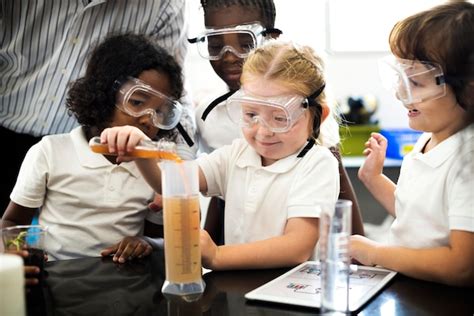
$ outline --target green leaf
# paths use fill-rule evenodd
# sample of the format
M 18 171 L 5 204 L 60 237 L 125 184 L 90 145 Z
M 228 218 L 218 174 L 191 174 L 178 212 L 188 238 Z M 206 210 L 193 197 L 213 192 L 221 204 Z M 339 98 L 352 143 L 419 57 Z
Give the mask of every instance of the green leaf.
M 16 238 L 11 240 L 7 242 L 7 248 L 10 248 L 11 244 L 15 246 L 17 251 L 20 251 L 22 247 L 22 246 L 25 242 L 26 234 L 27 236 L 27 231 L 21 231 L 16 237 Z

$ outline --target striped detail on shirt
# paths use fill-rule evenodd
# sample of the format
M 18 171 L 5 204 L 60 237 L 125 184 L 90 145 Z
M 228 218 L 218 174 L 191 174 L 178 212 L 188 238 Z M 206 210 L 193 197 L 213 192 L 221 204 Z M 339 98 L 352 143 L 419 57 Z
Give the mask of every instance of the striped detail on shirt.
M 97 44 L 110 33 L 128 32 L 146 34 L 156 39 L 157 43 L 169 51 L 182 66 L 185 57 L 187 46 L 187 32 L 185 4 L 184 0 L 46 0 L 0 0 L 0 79 L 0 125 L 18 133 L 24 133 L 36 136 L 69 132 L 77 125 L 75 118 L 68 115 L 65 104 L 68 84 L 82 75 L 85 71 L 88 53 Z

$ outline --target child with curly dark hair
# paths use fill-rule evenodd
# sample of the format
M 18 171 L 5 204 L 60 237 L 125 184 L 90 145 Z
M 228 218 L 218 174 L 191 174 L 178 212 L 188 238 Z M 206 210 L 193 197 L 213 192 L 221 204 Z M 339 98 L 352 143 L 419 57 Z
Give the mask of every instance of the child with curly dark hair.
M 48 227 L 49 234 L 45 247 L 50 260 L 67 259 L 87 256 L 114 255 L 113 260 L 121 263 L 131 259 L 148 255 L 152 250 L 149 239 L 143 238 L 143 234 L 154 235 L 159 227 L 151 221 L 156 221 L 155 214 L 146 207 L 155 194 L 144 180 L 134 163 L 117 163 L 115 157 L 96 154 L 90 150 L 88 142 L 92 137 L 97 136 L 107 127 L 130 125 L 137 127 L 152 139 L 163 138 L 176 142 L 178 153 L 183 159 L 194 159 L 194 152 L 187 142 L 194 133 L 191 117 L 177 100 L 182 96 L 183 84 L 180 66 L 164 49 L 155 45 L 144 36 L 131 34 L 110 36 L 95 48 L 90 56 L 85 75 L 70 85 L 67 101 L 67 107 L 81 125 L 69 133 L 46 136 L 29 150 L 24 160 L 2 222 L 3 227 L 30 223 L 39 207 L 39 224 Z

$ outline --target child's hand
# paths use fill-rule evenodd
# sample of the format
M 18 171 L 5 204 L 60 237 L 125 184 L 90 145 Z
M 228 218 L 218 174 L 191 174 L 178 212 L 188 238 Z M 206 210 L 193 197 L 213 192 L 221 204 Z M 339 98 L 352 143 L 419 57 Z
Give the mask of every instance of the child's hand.
M 162 210 L 163 206 L 162 195 L 155 193 L 155 196 L 153 201 L 148 204 L 148 208 L 153 211 L 156 212 L 158 212 Z
M 359 235 L 352 235 L 350 238 L 350 258 L 354 259 L 364 265 L 371 266 L 376 265 L 376 253 L 377 249 L 380 245 L 378 243 L 367 238 Z
M 100 136 L 101 143 L 108 144 L 109 152 L 118 154 L 118 161 L 129 161 L 134 159 L 129 157 L 125 158 L 127 152 L 132 152 L 142 139 L 150 140 L 148 136 L 145 134 L 138 128 L 134 126 L 126 126 L 118 126 L 104 129 Z
M 40 268 L 36 266 L 26 266 L 25 264 L 24 268 L 25 278 L 25 285 L 29 286 L 38 284 L 39 282 L 38 278 L 34 277 L 34 276 L 39 274 L 40 272 Z M 18 255 L 24 258 L 28 257 L 28 255 L 29 255 L 27 250 L 13 251 L 8 250 L 6 253 Z M 47 258 L 45 258 L 46 262 Z
M 128 236 L 123 239 L 118 243 L 101 251 L 101 256 L 108 256 L 114 253 L 113 262 L 125 263 L 127 260 L 131 260 L 135 258 L 141 258 L 150 255 L 152 252 L 152 247 L 146 241 L 141 238 L 137 236 Z
M 383 167 L 387 146 L 387 139 L 379 133 L 371 133 L 371 136 L 365 144 L 365 149 L 362 153 L 367 157 L 365 161 L 359 169 L 358 173 L 358 177 L 364 182 L 364 180 L 369 180 L 375 176 L 381 175 L 383 171 Z
M 206 230 L 201 229 L 200 234 L 200 244 L 201 250 L 202 264 L 204 268 L 213 269 L 214 269 L 214 262 L 217 256 L 218 252 L 218 247 L 214 242 Z

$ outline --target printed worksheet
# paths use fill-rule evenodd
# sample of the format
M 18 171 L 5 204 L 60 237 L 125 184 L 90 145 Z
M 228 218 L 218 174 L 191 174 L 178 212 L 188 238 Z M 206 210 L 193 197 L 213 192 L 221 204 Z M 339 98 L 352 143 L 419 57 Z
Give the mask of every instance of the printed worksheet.
M 319 262 L 309 261 L 298 266 L 277 278 L 246 294 L 245 297 L 250 300 L 260 300 L 280 303 L 320 308 L 321 281 L 320 277 L 321 271 Z M 358 309 L 366 302 L 386 285 L 396 274 L 396 272 L 380 268 L 360 266 L 351 266 L 351 270 L 349 284 L 349 307 L 350 311 L 354 311 Z

